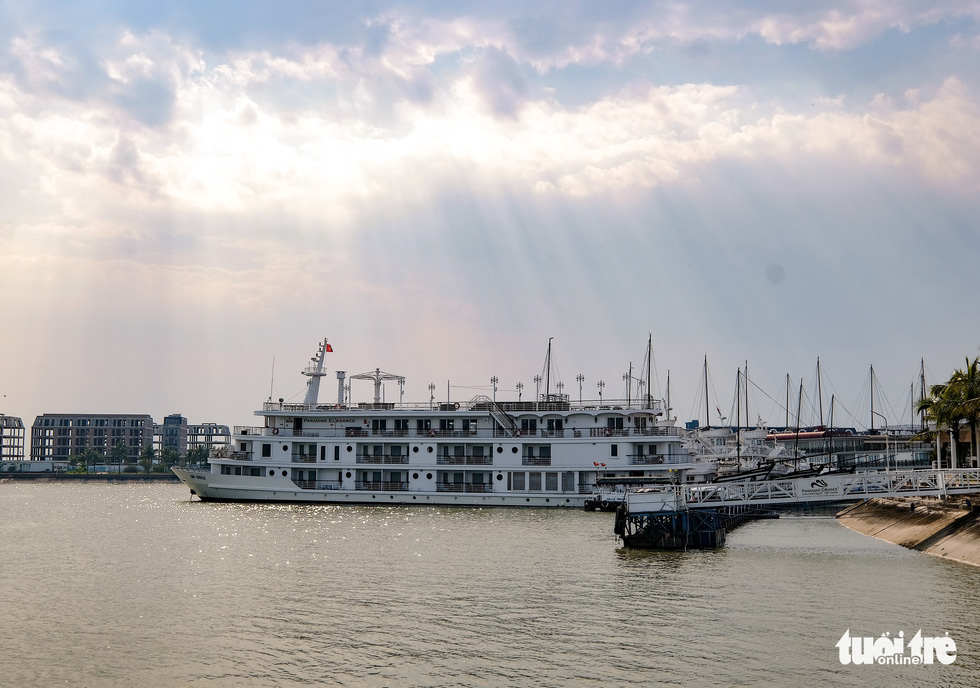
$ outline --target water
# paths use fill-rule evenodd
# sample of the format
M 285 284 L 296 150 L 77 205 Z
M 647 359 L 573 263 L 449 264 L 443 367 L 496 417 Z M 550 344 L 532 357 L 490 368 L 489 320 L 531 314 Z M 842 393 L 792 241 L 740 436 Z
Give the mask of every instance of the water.
M 732 533 L 724 550 L 671 553 L 624 551 L 612 534 L 612 515 L 571 511 L 207 504 L 189 500 L 183 485 L 0 484 L 0 685 L 21 686 L 443 686 L 856 685 L 973 685 L 980 669 L 976 646 L 980 633 L 979 569 L 930 557 L 853 533 L 827 517 L 791 517 L 749 524 Z M 843 666 L 834 645 L 846 629 L 862 637 L 903 630 L 908 638 L 921 628 L 926 636 L 948 634 L 957 641 L 958 659 L 949 666 Z

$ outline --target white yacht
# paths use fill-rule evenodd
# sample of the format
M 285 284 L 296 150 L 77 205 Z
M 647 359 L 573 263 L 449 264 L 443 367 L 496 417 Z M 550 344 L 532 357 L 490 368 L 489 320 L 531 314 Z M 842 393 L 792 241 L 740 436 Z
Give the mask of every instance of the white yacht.
M 574 402 L 565 394 L 551 394 L 549 383 L 535 401 L 496 401 L 484 395 L 461 401 L 410 403 L 382 402 L 382 382 L 392 379 L 403 386 L 404 378 L 377 370 L 348 378 L 374 381 L 374 402 L 351 404 L 345 391 L 346 371 L 336 371 L 338 385 L 335 403 L 318 402 L 320 380 L 327 375 L 326 354 L 333 351 L 325 338 L 304 374 L 309 378 L 304 403 L 268 400 L 256 414 L 263 421 L 255 427 L 235 427 L 231 447 L 210 457 L 210 472 L 177 468 L 173 471 L 201 500 L 299 502 L 304 503 L 493 506 L 580 507 L 597 492 L 597 478 L 662 478 L 664 482 L 687 482 L 686 472 L 696 468 L 693 454 L 682 445 L 681 432 L 664 414 L 667 405 L 644 394 L 638 399 Z M 550 372 L 550 346 L 545 370 Z

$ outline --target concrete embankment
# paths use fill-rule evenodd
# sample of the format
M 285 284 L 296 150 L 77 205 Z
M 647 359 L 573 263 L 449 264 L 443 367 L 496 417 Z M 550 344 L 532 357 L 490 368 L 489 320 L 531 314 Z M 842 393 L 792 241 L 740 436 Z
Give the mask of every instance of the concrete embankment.
M 848 507 L 837 514 L 838 520 L 847 527 L 858 532 L 915 550 L 973 565 L 980 566 L 980 495 L 942 500 L 927 498 L 873 499 Z
M 153 473 L 149 474 L 141 473 L 89 473 L 47 472 L 20 472 L 0 473 L 0 482 L 15 481 L 54 482 L 99 482 L 180 482 L 176 475 L 169 471 L 165 473 Z

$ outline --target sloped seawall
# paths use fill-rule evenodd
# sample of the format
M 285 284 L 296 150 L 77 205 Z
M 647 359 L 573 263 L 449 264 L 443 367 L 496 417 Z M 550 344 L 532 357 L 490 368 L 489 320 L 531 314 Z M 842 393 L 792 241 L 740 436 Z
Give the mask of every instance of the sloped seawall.
M 980 496 L 942 500 L 909 498 L 895 499 L 873 499 L 848 507 L 837 514 L 838 520 L 847 527 L 863 534 L 933 555 L 980 567 Z

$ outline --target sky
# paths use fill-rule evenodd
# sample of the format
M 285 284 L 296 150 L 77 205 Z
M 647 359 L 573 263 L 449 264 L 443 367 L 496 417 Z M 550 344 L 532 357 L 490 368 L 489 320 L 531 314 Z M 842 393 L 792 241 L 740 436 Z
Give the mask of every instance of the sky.
M 638 377 L 649 338 L 654 350 L 653 393 L 670 398 L 680 421 L 703 416 L 702 373 L 707 359 L 709 407 L 730 416 L 738 368 L 749 366 L 751 416 L 781 425 L 786 397 L 805 389 L 804 423 L 816 422 L 815 399 L 836 398 L 838 424 L 867 427 L 871 367 L 886 422 L 906 422 L 922 362 L 931 385 L 980 353 L 980 1 L 681 2 L 362 2 L 19 2 L 0 0 L 0 412 L 32 422 L 41 413 L 181 413 L 194 423 L 254 424 L 253 413 L 268 396 L 301 402 L 306 380 L 299 374 L 325 336 L 333 347 L 320 400 L 336 398 L 335 369 L 356 373 L 379 369 L 406 377 L 404 401 L 428 401 L 431 382 L 439 399 L 493 395 L 489 379 L 498 378 L 497 400 L 531 398 L 550 338 L 563 392 L 588 399 L 625 397 L 628 371 Z M 354 381 L 353 400 L 371 400 L 371 383 Z

